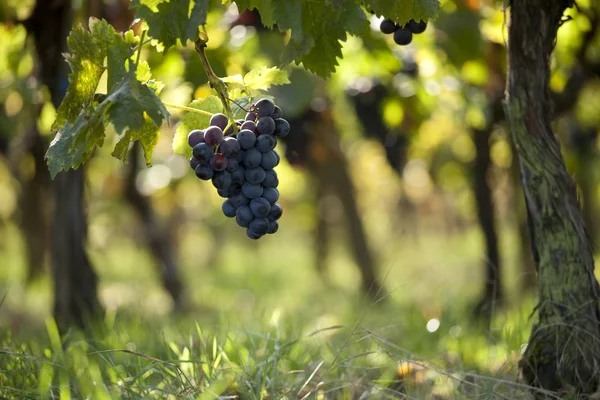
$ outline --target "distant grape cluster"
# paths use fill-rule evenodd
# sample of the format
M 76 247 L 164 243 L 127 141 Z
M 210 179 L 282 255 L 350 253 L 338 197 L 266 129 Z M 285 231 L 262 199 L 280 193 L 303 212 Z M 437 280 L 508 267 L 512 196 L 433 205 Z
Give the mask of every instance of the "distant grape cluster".
M 380 29 L 382 33 L 387 34 L 393 34 L 394 41 L 399 45 L 407 45 L 412 42 L 413 34 L 421 34 L 426 30 L 427 26 L 427 22 L 421 20 L 417 22 L 411 19 L 406 25 L 402 26 L 398 25 L 393 21 L 388 19 L 384 19 L 380 25 Z
M 244 120 L 236 120 L 236 128 L 232 125 L 228 128 L 228 118 L 223 114 L 216 114 L 212 116 L 209 127 L 203 130 L 197 129 L 190 132 L 188 136 L 188 144 L 193 148 L 193 156 L 190 160 L 190 166 L 201 180 L 211 180 L 219 195 L 226 199 L 222 205 L 222 211 L 228 218 L 235 218 L 238 225 L 246 229 L 247 236 L 251 239 L 258 239 L 267 234 L 272 234 L 278 231 L 278 221 L 282 214 L 282 206 L 278 204 L 279 192 L 277 188 L 279 181 L 275 169 L 281 158 L 275 150 L 278 138 L 285 137 L 290 132 L 290 125 L 283 117 L 282 110 L 268 99 L 262 99 L 252 105 Z

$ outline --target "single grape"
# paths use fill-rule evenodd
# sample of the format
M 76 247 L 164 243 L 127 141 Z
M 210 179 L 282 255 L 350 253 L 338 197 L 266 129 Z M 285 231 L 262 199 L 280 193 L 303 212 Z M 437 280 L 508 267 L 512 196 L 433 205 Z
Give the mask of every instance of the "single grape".
M 221 128 L 216 126 L 209 126 L 211 127 L 207 128 L 204 135 L 206 144 L 207 144 L 213 147 L 217 146 L 223 139 L 223 132 Z
M 189 161 L 190 165 L 190 167 L 194 170 L 200 163 L 195 157 L 191 157 Z
M 259 150 L 255 148 L 252 148 L 247 150 L 244 154 L 243 161 L 244 166 L 248 168 L 260 166 L 262 159 L 262 155 Z
M 266 218 L 254 218 L 250 223 L 248 227 L 251 231 L 252 231 L 257 235 L 264 235 L 268 233 L 270 224 L 268 219 Z
M 257 112 L 258 116 L 261 117 L 272 115 L 275 110 L 275 106 L 271 100 L 267 99 L 262 99 L 255 103 L 255 106 L 258 111 Z
M 267 170 L 265 173 L 265 178 L 262 184 L 265 187 L 277 187 L 279 182 L 278 177 L 276 171 L 272 170 Z
M 213 178 L 212 179 L 213 186 L 218 189 L 229 189 L 232 184 L 232 180 L 231 175 L 232 174 L 227 171 L 220 171 L 222 172 L 217 172 L 215 173 Z
M 238 127 L 242 125 L 245 121 L 244 119 L 239 119 L 235 121 L 235 123 Z
M 228 158 L 227 166 L 226 170 L 230 172 L 232 172 L 239 168 L 239 163 L 236 158 Z
M 214 175 L 214 171 L 210 165 L 208 164 L 200 163 L 195 169 L 195 173 L 197 177 L 203 180 L 210 180 Z
M 264 187 L 262 197 L 266 199 L 270 204 L 272 204 L 276 203 L 279 199 L 279 192 L 276 188 L 270 187 Z
M 188 142 L 189 146 L 193 148 L 195 146 L 200 143 L 204 142 L 204 132 L 203 130 L 195 129 L 197 130 L 192 130 L 188 135 Z
M 407 23 L 406 27 L 414 34 L 420 34 L 424 32 L 426 30 L 427 26 L 427 22 L 421 20 L 418 22 L 412 19 Z
M 263 187 L 259 184 L 254 184 L 247 182 L 242 185 L 242 192 L 247 198 L 252 199 L 257 198 L 261 196 L 263 192 Z
M 237 217 L 236 216 L 236 209 L 230 200 L 225 200 L 222 205 L 222 210 L 225 216 L 229 218 Z
M 254 215 L 248 205 L 242 205 L 236 209 L 236 215 L 237 219 L 243 223 L 245 225 L 239 225 L 242 226 L 247 227 L 254 218 Z
M 394 33 L 394 41 L 399 45 L 407 45 L 411 43 L 412 41 L 412 33 L 410 30 L 403 28 L 398 28 Z
M 262 153 L 262 155 L 260 165 L 263 169 L 267 170 L 271 170 L 277 166 L 279 162 L 276 151 L 270 151 L 266 153 Z
M 226 199 L 230 197 L 231 197 L 231 187 L 230 187 L 226 189 L 217 189 L 217 193 L 221 198 L 225 198 Z
M 247 228 L 246 231 L 248 238 L 253 239 L 251 240 L 256 240 L 260 239 L 263 235 L 258 234 L 253 231 L 249 228 Z
M 277 232 L 279 228 L 278 222 L 276 221 L 270 221 L 269 229 L 268 233 L 271 234 L 273 234 Z
M 264 135 L 260 135 L 257 139 L 256 148 L 262 153 L 266 153 L 274 149 L 277 143 L 277 141 L 275 137 L 271 135 L 266 134 Z
M 388 19 L 384 19 L 380 24 L 380 28 L 381 32 L 385 34 L 389 34 L 394 33 L 395 29 L 396 31 L 397 26 L 394 22 L 394 21 Z
M 248 121 L 254 121 L 256 120 L 258 116 L 257 113 L 253 112 L 248 112 L 245 117 L 245 120 Z
M 258 132 L 256 128 L 256 125 L 254 121 L 247 121 L 243 124 L 241 125 L 240 130 L 242 130 L 246 129 L 251 131 L 257 134 Z
M 215 154 L 213 158 L 210 160 L 210 164 L 212 168 L 216 171 L 223 171 L 227 168 L 228 164 L 228 160 L 227 157 L 222 154 L 218 153 L 220 154 Z
M 276 126 L 275 122 L 271 117 L 267 116 L 261 116 L 256 124 L 257 131 L 261 134 L 263 134 L 272 135 L 275 131 Z
M 227 116 L 221 113 L 217 113 L 212 116 L 210 120 L 210 124 L 211 126 L 215 126 L 219 127 L 223 132 L 225 130 L 228 124 L 228 120 Z
M 202 163 L 209 163 L 213 156 L 214 156 L 214 152 L 212 148 L 209 144 L 205 143 L 200 143 L 193 147 L 192 151 L 194 158 L 195 158 Z
M 255 133 L 250 130 L 244 129 L 239 132 L 237 136 L 237 139 L 242 149 L 246 150 L 251 148 L 255 145 L 257 138 Z
M 247 168 L 245 171 L 245 177 L 248 182 L 254 184 L 259 184 L 263 182 L 265 178 L 265 171 L 263 168 L 259 167 L 255 167 L 251 168 Z
M 283 118 L 283 112 L 280 107 L 276 106 L 274 108 L 274 112 L 270 115 L 274 120 L 279 118 Z
M 259 218 L 266 218 L 269 214 L 271 209 L 271 205 L 268 200 L 263 197 L 259 197 L 251 200 L 249 206 L 254 215 Z
M 245 205 L 249 204 L 250 199 L 246 197 L 243 193 L 239 193 L 232 196 L 229 199 L 234 207 L 238 208 L 244 205 Z
M 272 205 L 271 204 L 271 209 L 268 218 L 274 221 L 279 220 L 282 215 L 283 211 L 281 205 L 277 203 Z
M 241 151 L 241 147 L 239 142 L 236 138 L 230 137 L 226 137 L 219 146 L 219 150 L 224 156 L 229 157 L 233 157 L 237 155 Z
M 236 169 L 231 172 L 232 178 L 232 182 L 238 184 L 242 185 L 241 184 L 245 183 L 246 180 L 245 175 L 245 168 L 241 165 Z
M 278 137 L 284 137 L 288 135 L 290 131 L 290 126 L 288 121 L 282 118 L 279 118 L 275 120 L 276 127 L 275 130 L 274 135 Z

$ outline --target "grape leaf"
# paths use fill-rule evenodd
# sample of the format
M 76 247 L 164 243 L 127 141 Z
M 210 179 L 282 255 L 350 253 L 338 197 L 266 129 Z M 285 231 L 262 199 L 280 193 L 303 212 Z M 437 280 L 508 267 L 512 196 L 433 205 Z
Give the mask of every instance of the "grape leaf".
M 159 40 L 164 45 L 164 49 L 168 50 L 171 46 L 175 45 L 178 38 L 183 46 L 187 40 L 196 40 L 198 37 L 198 30 L 199 26 L 205 24 L 208 10 L 208 0 L 172 0 L 168 1 L 146 0 L 132 0 L 130 7 L 136 9 L 136 16 L 144 19 L 149 27 L 148 33 L 152 37 Z
M 89 31 L 80 26 L 73 28 L 67 40 L 70 53 L 64 55 L 71 69 L 69 76 L 69 86 L 61 104 L 58 109 L 56 119 L 52 127 L 54 133 L 61 126 L 68 122 L 73 123 L 80 115 L 83 105 L 92 103 L 94 94 L 104 70 L 104 62 L 109 44 L 116 44 L 120 48 L 119 37 L 114 30 L 106 21 L 89 18 Z
M 159 127 L 155 124 L 153 120 L 145 116 L 144 119 L 143 126 L 139 129 L 130 129 L 124 134 L 116 145 L 112 153 L 113 156 L 123 161 L 126 161 L 127 152 L 131 143 L 139 140 L 145 155 L 146 166 L 151 166 L 151 162 L 153 150 L 158 141 L 159 135 Z
M 269 88 L 273 85 L 281 85 L 290 83 L 287 72 L 286 72 L 275 67 L 269 68 L 265 66 L 250 71 L 244 76 L 243 80 L 247 88 L 253 90 L 265 90 Z
M 163 120 L 169 120 L 170 115 L 161 101 L 152 89 L 138 81 L 135 76 L 135 71 L 131 71 L 113 92 L 108 94 L 107 98 L 103 101 L 107 101 L 112 104 L 108 110 L 108 114 L 110 121 L 119 135 L 127 129 L 142 129 L 144 122 L 144 117 L 145 113 L 152 119 L 157 126 L 161 126 Z
M 364 2 L 367 9 L 372 10 L 379 16 L 383 16 L 388 19 L 397 20 L 400 24 L 404 24 L 411 19 L 420 20 L 426 20 L 437 17 L 439 10 L 440 4 L 439 0 L 405 0 L 401 1 L 379 0 L 366 0 Z
M 101 146 L 104 140 L 106 119 L 105 112 L 108 103 L 103 102 L 95 108 L 91 105 L 84 111 L 82 111 L 73 123 L 67 122 L 59 130 L 52 141 L 46 154 L 48 166 L 52 179 L 56 176 L 58 172 L 72 168 L 77 168 L 88 160 L 97 146 Z
M 203 129 L 209 126 L 210 116 L 191 112 L 187 112 L 177 127 L 172 144 L 174 153 L 179 154 L 184 154 L 190 157 L 191 155 L 191 149 L 187 143 L 187 137 L 190 131 L 194 129 Z M 197 99 L 188 105 L 188 107 L 209 112 L 210 113 L 219 113 L 223 112 L 222 104 L 217 96 L 209 96 L 204 99 Z
M 276 0 L 236 0 L 236 3 L 240 12 L 242 12 L 246 9 L 251 10 L 255 9 L 259 10 L 262 24 L 268 28 L 272 28 L 275 23 L 273 17 L 274 8 L 274 4 L 285 2 L 288 1 Z

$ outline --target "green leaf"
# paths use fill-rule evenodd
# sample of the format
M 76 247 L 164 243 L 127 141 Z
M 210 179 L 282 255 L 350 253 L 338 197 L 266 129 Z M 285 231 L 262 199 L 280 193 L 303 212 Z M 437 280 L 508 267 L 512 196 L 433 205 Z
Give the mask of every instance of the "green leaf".
M 275 67 L 269 68 L 265 66 L 252 70 L 244 76 L 243 81 L 249 90 L 265 90 L 269 88 L 273 85 L 281 85 L 290 83 L 288 76 L 288 73 Z
M 145 156 L 146 165 L 151 167 L 151 162 L 153 150 L 158 142 L 160 129 L 154 122 L 154 121 L 146 116 L 142 128 L 139 129 L 129 130 L 125 133 L 116 145 L 112 155 L 117 158 L 125 162 L 127 158 L 127 153 L 131 143 L 138 140 L 142 146 Z
M 367 9 L 374 11 L 376 15 L 385 17 L 389 19 L 396 20 L 401 24 L 407 23 L 410 19 L 421 20 L 428 20 L 437 17 L 439 10 L 440 4 L 439 0 L 405 0 L 401 1 L 379 0 L 366 0 L 364 2 Z
M 142 129 L 144 122 L 144 113 L 146 113 L 154 122 L 159 128 L 162 124 L 163 120 L 169 120 L 169 114 L 166 108 L 153 90 L 148 87 L 137 80 L 133 72 L 129 74 L 113 92 L 108 95 L 105 101 L 111 103 L 108 113 L 110 121 L 114 126 L 116 131 L 120 134 L 128 128 L 133 130 Z
M 58 172 L 72 168 L 77 168 L 91 157 L 96 147 L 102 145 L 105 137 L 105 126 L 106 120 L 105 113 L 108 103 L 104 102 L 95 108 L 90 106 L 87 110 L 81 112 L 74 122 L 75 123 L 68 122 L 58 131 L 50 145 L 46 155 L 48 165 L 52 180 L 56 176 Z
M 201 25 L 205 24 L 208 10 L 208 0 L 172 0 L 168 1 L 146 0 L 132 0 L 130 7 L 137 9 L 136 16 L 144 19 L 150 28 L 148 32 L 151 37 L 159 40 L 164 45 L 164 49 L 168 50 L 171 46 L 175 45 L 178 38 L 182 45 L 186 44 L 187 40 L 196 40 L 198 37 L 198 29 Z
M 222 81 L 226 83 L 231 83 L 235 84 L 244 85 L 244 79 L 241 74 L 237 74 L 235 75 L 222 78 L 221 79 Z
M 109 44 L 118 42 L 118 36 L 114 30 L 106 21 L 90 18 L 90 32 L 81 26 L 73 28 L 67 40 L 70 53 L 64 55 L 71 69 L 69 76 L 69 86 L 61 104 L 58 109 L 56 119 L 52 127 L 54 133 L 67 122 L 73 123 L 80 115 L 83 105 L 91 104 L 97 87 L 104 70 L 104 62 Z
M 273 14 L 274 8 L 274 2 L 275 4 L 286 1 L 278 0 L 235 0 L 236 3 L 240 12 L 242 12 L 246 9 L 251 10 L 255 9 L 259 10 L 262 24 L 268 28 L 272 28 L 274 24 Z
M 190 131 L 194 129 L 202 129 L 209 126 L 210 116 L 191 112 L 186 112 L 183 119 L 177 127 L 172 144 L 174 153 L 179 154 L 184 154 L 190 157 L 191 155 L 191 149 L 187 143 L 187 137 Z M 217 96 L 210 96 L 204 99 L 197 99 L 188 105 L 188 107 L 209 112 L 213 114 L 223 112 L 222 104 Z

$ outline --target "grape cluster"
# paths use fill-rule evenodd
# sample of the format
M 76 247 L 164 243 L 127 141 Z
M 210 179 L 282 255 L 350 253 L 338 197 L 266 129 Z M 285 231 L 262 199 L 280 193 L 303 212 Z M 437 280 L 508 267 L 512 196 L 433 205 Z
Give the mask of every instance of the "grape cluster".
M 380 29 L 382 33 L 387 34 L 393 34 L 394 41 L 399 45 L 407 45 L 412 42 L 413 34 L 421 34 L 426 30 L 427 26 L 427 22 L 421 20 L 418 22 L 411 19 L 406 25 L 402 26 L 398 25 L 393 21 L 388 19 L 384 19 L 380 25 Z
M 239 120 L 228 128 L 228 118 L 223 114 L 216 114 L 212 116 L 209 127 L 203 130 L 197 129 L 190 132 L 188 136 L 188 144 L 193 148 L 193 156 L 190 160 L 190 166 L 201 180 L 211 180 L 219 195 L 226 199 L 221 206 L 225 217 L 235 218 L 238 225 L 246 229 L 247 236 L 251 239 L 258 239 L 267 234 L 272 234 L 278 231 L 278 220 L 282 214 L 282 207 L 277 202 L 279 197 L 277 172 L 273 169 L 279 164 L 280 157 L 275 150 L 278 138 L 286 137 L 290 130 L 290 125 L 283 117 L 281 109 L 268 99 L 262 99 L 252 105 L 244 120 Z

